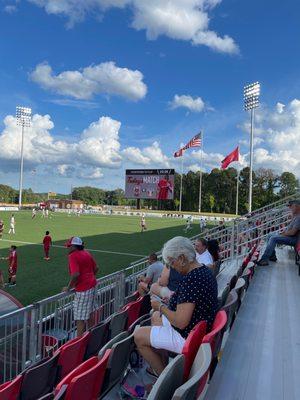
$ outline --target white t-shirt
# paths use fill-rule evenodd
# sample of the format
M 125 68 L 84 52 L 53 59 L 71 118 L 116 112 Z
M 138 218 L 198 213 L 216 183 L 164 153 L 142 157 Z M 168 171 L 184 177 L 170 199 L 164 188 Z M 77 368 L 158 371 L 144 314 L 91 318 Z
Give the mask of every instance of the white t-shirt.
M 198 263 L 202 264 L 209 265 L 213 264 L 213 259 L 211 255 L 207 249 L 206 251 L 201 254 L 200 254 L 196 252 L 196 258 Z

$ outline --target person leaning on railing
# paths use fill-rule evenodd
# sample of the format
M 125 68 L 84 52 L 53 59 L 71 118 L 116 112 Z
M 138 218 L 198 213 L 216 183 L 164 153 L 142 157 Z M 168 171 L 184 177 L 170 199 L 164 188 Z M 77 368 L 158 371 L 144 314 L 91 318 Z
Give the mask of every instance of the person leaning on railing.
M 158 259 L 157 254 L 153 253 L 151 253 L 148 260 L 149 265 L 146 272 L 146 275 L 141 276 L 137 279 L 139 280 L 138 289 L 139 294 L 142 296 L 148 293 L 150 289 L 151 284 L 157 281 L 159 278 L 162 272 L 163 268 L 163 264 Z
M 72 237 L 65 245 L 70 248 L 68 257 L 69 263 L 69 268 L 70 280 L 68 286 L 63 288 L 63 291 L 69 292 L 73 287 L 75 290 L 75 298 L 73 304 L 74 320 L 76 321 L 77 333 L 78 337 L 82 335 L 87 328 L 89 328 L 92 323 L 92 315 L 96 305 L 96 274 L 98 270 L 97 264 L 92 256 L 88 251 L 84 250 L 84 244 L 80 237 Z
M 291 200 L 288 204 L 292 213 L 292 220 L 283 232 L 279 234 L 277 233 L 272 233 L 268 238 L 267 245 L 265 250 L 261 258 L 257 263 L 257 265 L 264 266 L 270 265 L 268 261 L 277 261 L 276 253 L 275 251 L 276 245 L 282 245 L 295 246 L 300 237 L 300 200 Z
M 156 350 L 164 350 L 177 353 L 181 353 L 186 339 L 191 331 L 198 322 L 207 321 L 210 330 L 218 308 L 218 297 L 217 282 L 211 271 L 204 265 L 200 265 L 196 259 L 196 253 L 193 244 L 188 238 L 182 237 L 175 237 L 167 242 L 163 248 L 162 254 L 164 262 L 184 276 L 177 289 L 170 299 L 169 306 L 162 301 L 152 300 L 151 304 L 154 311 L 152 318 L 152 323 L 151 327 L 141 327 L 136 329 L 134 336 L 138 351 L 150 366 L 149 372 L 153 374 L 158 375 L 162 372 L 166 364 L 165 352 Z

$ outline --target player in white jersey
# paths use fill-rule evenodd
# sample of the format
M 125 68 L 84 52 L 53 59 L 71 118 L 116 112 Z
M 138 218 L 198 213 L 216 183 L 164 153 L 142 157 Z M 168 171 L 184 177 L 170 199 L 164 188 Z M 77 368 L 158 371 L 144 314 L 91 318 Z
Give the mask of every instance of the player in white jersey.
M 45 211 L 45 217 L 48 218 L 49 218 L 49 211 L 48 207 Z
M 192 224 L 192 218 L 193 217 L 189 216 L 186 221 L 186 225 L 184 229 L 185 232 L 187 232 L 192 229 L 191 222 Z
M 36 216 L 36 210 L 34 207 L 32 210 L 32 218 L 33 220 Z
M 15 221 L 14 214 L 12 214 L 10 220 L 10 228 L 8 233 L 11 234 L 11 233 L 15 234 Z
M 45 209 L 43 206 L 42 211 L 42 218 L 45 218 L 46 214 L 45 213 Z
M 200 226 L 200 231 L 204 230 L 206 226 L 206 222 L 204 218 L 200 218 L 199 224 Z
M 146 230 L 147 230 L 146 222 L 144 214 L 141 219 L 141 233 L 142 233 Z

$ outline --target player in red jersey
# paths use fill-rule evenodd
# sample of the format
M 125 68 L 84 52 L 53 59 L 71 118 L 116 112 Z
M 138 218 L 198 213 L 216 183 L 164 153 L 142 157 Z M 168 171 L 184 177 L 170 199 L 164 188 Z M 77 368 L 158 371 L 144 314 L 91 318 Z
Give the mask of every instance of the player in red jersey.
M 160 200 L 167 200 L 169 192 L 172 192 L 173 188 L 172 187 L 171 181 L 170 183 L 169 178 L 167 174 L 164 178 L 160 179 L 159 183 L 158 181 L 158 186 L 157 191 L 158 189 L 158 195 L 157 199 Z
M 17 253 L 16 251 L 17 247 L 13 245 L 12 245 L 10 249 L 10 252 L 8 257 L 4 258 L 1 259 L 4 260 L 8 260 L 9 265 L 8 270 L 8 278 L 9 286 L 12 287 L 16 286 L 16 282 L 17 264 Z
M 49 254 L 50 248 L 52 245 L 52 239 L 49 231 L 46 231 L 45 236 L 43 240 L 44 251 L 45 255 L 44 259 L 48 261 L 50 260 Z
M 0 241 L 2 238 L 4 229 L 4 225 L 3 220 L 0 220 Z

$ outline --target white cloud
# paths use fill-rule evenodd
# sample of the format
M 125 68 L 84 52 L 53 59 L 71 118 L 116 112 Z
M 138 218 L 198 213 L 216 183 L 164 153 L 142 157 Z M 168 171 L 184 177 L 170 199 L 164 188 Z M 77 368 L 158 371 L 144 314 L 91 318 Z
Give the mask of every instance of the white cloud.
M 59 74 L 55 75 L 52 70 L 51 66 L 47 63 L 43 63 L 36 66 L 35 70 L 30 74 L 30 78 L 44 89 L 52 91 L 59 94 L 72 97 L 76 99 L 87 100 L 99 94 L 117 95 L 135 101 L 139 100 L 145 97 L 147 92 L 147 87 L 143 81 L 143 75 L 140 71 L 117 67 L 114 62 L 106 62 L 96 65 L 86 67 L 81 70 L 68 71 L 64 71 Z
M 7 13 L 10 14 L 16 13 L 18 10 L 16 5 L 10 4 L 11 5 L 6 5 L 3 10 Z
M 129 147 L 123 150 L 122 153 L 125 159 L 130 162 L 134 164 L 145 166 L 150 166 L 150 165 L 154 167 L 158 165 L 158 166 L 169 167 L 170 163 L 168 157 L 164 155 L 159 143 L 156 140 L 152 145 L 145 147 L 141 149 L 134 147 Z
M 224 37 L 218 35 L 215 31 L 209 30 L 210 16 L 210 11 L 220 4 L 222 0 L 153 0 L 149 1 L 143 0 L 28 0 L 31 2 L 45 9 L 47 13 L 66 16 L 69 20 L 69 26 L 71 26 L 77 21 L 83 20 L 87 14 L 95 14 L 99 16 L 107 9 L 113 7 L 124 8 L 122 7 L 129 6 L 133 14 L 132 27 L 138 30 L 145 30 L 148 39 L 153 40 L 162 35 L 166 36 L 172 39 L 188 41 L 195 45 L 204 45 L 217 52 L 233 54 L 239 51 L 238 47 L 234 40 L 226 34 Z
M 300 100 L 294 99 L 289 104 L 285 105 L 281 103 L 277 103 L 273 109 L 264 108 L 256 110 L 255 129 L 254 131 L 256 146 L 254 150 L 254 168 L 262 167 L 271 168 L 280 173 L 286 171 L 292 172 L 300 178 L 300 159 L 299 155 L 300 141 Z M 246 127 L 249 131 L 249 126 L 247 123 Z M 263 142 L 264 146 L 259 147 Z
M 77 142 L 67 142 L 63 140 L 55 140 L 55 137 L 50 133 L 54 126 L 49 115 L 44 115 L 34 114 L 32 120 L 32 126 L 25 131 L 24 140 L 24 162 L 25 168 L 42 165 L 50 166 L 51 165 L 55 166 L 57 173 L 63 176 L 70 175 L 73 171 L 71 167 L 76 169 L 82 166 L 86 169 L 90 167 L 93 169 L 91 174 L 95 173 L 99 175 L 99 168 L 118 168 L 121 164 L 122 159 L 120 153 L 119 132 L 121 123 L 108 117 L 101 117 L 98 121 L 91 123 L 89 127 L 83 131 Z M 18 168 L 21 144 L 21 134 L 20 127 L 17 126 L 15 117 L 11 116 L 7 116 L 4 120 L 4 129 L 0 135 L 0 146 L 1 148 L 0 159 L 1 166 L 7 170 L 15 170 Z
M 205 104 L 201 97 L 199 97 L 193 98 L 192 96 L 188 95 L 178 95 L 176 94 L 170 104 L 171 109 L 184 108 L 185 108 L 192 112 L 201 112 L 205 109 Z
M 94 180 L 101 179 L 104 175 L 101 169 L 102 168 L 96 168 L 92 169 L 90 168 L 88 169 L 80 170 L 77 176 L 81 179 L 88 180 Z

